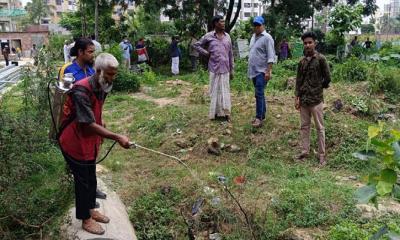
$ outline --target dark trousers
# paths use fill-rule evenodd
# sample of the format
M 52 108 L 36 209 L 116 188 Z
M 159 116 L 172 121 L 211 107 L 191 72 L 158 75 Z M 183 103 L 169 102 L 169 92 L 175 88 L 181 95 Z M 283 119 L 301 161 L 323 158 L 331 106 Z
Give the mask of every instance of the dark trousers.
M 256 108 L 256 118 L 260 119 L 261 120 L 265 119 L 267 105 L 266 104 L 265 95 L 264 91 L 267 84 L 265 80 L 265 73 L 261 73 L 256 76 L 256 77 L 252 79 L 255 88 Z
M 7 57 L 5 60 L 6 64 L 7 67 L 9 64 L 9 59 Z
M 198 57 L 194 56 L 190 56 L 192 70 L 195 71 L 197 68 L 197 61 Z
M 97 182 L 96 177 L 96 171 L 95 160 L 89 161 L 82 161 L 76 160 L 71 157 L 64 154 L 64 157 L 67 162 L 74 177 L 75 193 L 76 217 L 78 219 L 84 220 L 90 218 L 90 209 L 94 209 L 95 207 Z

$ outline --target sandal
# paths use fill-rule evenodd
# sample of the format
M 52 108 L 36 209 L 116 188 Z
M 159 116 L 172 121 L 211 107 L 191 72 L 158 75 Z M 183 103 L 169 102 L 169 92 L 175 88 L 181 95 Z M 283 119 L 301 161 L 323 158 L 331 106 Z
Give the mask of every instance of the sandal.
M 101 226 L 101 225 L 97 223 L 94 219 L 90 218 L 88 221 L 84 222 L 82 222 L 82 228 L 86 231 L 93 234 L 99 235 L 103 235 L 105 232 L 105 231 Z
M 92 219 L 98 222 L 105 223 L 109 223 L 110 221 L 110 219 L 106 216 L 97 211 L 93 210 L 91 213 L 91 215 Z

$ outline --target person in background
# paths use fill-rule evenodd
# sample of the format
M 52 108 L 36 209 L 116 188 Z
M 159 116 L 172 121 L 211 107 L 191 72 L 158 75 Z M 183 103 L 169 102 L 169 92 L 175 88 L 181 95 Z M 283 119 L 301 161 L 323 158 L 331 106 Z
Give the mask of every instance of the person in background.
M 197 69 L 197 65 L 199 56 L 199 52 L 193 47 L 193 43 L 194 45 L 198 40 L 194 37 L 196 36 L 192 35 L 191 38 L 189 49 L 190 49 L 189 54 L 191 62 L 191 65 L 192 71 L 196 71 Z
M 130 54 L 133 49 L 133 47 L 131 43 L 129 41 L 126 35 L 123 40 L 119 45 L 123 52 L 123 65 L 128 69 L 130 69 L 131 61 L 131 56 Z
M 371 42 L 368 36 L 365 42 L 365 48 L 367 49 L 371 49 L 372 45 L 372 40 Z
M 31 58 L 35 59 L 34 60 L 34 65 L 36 66 L 38 63 L 38 49 L 36 48 L 36 44 L 33 44 L 30 52 Z
M 100 43 L 96 40 L 95 35 L 91 35 L 91 39 L 93 43 L 95 46 L 95 54 L 98 54 L 102 52 L 102 47 Z
M 16 50 L 17 56 L 19 61 L 21 58 L 21 56 L 22 52 L 20 47 L 17 47 Z
M 253 82 L 255 90 L 256 106 L 256 112 L 254 120 L 252 122 L 252 126 L 258 128 L 262 126 L 263 122 L 266 117 L 267 106 L 265 98 L 265 88 L 268 82 L 271 78 L 272 71 L 272 67 L 275 61 L 275 56 L 274 41 L 270 34 L 265 31 L 264 18 L 260 16 L 256 16 L 253 21 L 254 33 L 251 39 L 249 49 L 248 72 L 248 76 Z
M 357 36 L 354 36 L 354 37 L 350 44 L 351 46 L 352 47 L 353 47 L 358 44 Z
M 170 50 L 171 64 L 171 71 L 173 75 L 178 75 L 179 73 L 179 62 L 181 54 L 181 53 L 180 49 L 178 45 L 179 43 L 179 39 L 177 36 L 173 36 L 172 39 L 170 46 Z
M 280 53 L 279 57 L 281 61 L 288 59 L 289 51 L 289 45 L 286 39 L 283 39 L 283 40 L 280 45 L 280 50 L 279 55 Z
M 103 138 L 111 139 L 119 143 L 119 145 L 126 149 L 130 147 L 130 143 L 128 137 L 123 135 L 117 134 L 105 128 L 102 118 L 102 108 L 106 98 L 107 94 L 111 91 L 112 85 L 117 73 L 117 69 L 119 64 L 115 57 L 107 53 L 102 53 L 96 58 L 95 65 L 96 73 L 92 76 L 87 77 L 74 84 L 72 88 L 68 93 L 63 109 L 63 116 L 59 134 L 59 142 L 62 153 L 74 176 L 76 214 L 76 218 L 82 220 L 82 228 L 89 233 L 101 235 L 106 232 L 99 223 L 109 223 L 110 219 L 100 212 L 95 210 L 97 181 L 96 178 L 96 161 Z M 93 47 L 94 52 L 94 45 L 88 45 Z
M 234 61 L 232 44 L 231 39 L 229 34 L 225 32 L 225 21 L 222 16 L 217 15 L 211 20 L 214 30 L 206 34 L 198 41 L 192 45 L 200 54 L 209 57 L 208 67 L 210 83 L 210 95 L 211 99 L 209 113 L 209 119 L 213 120 L 220 117 L 225 118 L 226 121 L 231 122 L 231 108 L 230 79 L 233 79 L 233 75 Z
M 136 52 L 138 56 L 138 61 L 137 59 L 138 64 L 145 63 L 149 61 L 150 59 L 148 55 L 147 50 L 145 44 L 144 38 L 140 38 L 136 46 Z
M 309 156 L 310 150 L 310 141 L 311 119 L 313 117 L 317 131 L 318 151 L 318 157 L 320 165 L 323 166 L 327 163 L 325 144 L 325 133 L 323 113 L 323 89 L 328 88 L 331 80 L 329 66 L 326 58 L 315 50 L 316 42 L 316 34 L 313 32 L 308 32 L 303 34 L 301 38 L 303 42 L 305 55 L 299 62 L 297 72 L 295 92 L 295 109 L 300 110 L 301 126 L 300 132 L 302 148 L 301 153 L 295 157 L 297 160 L 302 161 Z
M 64 43 L 63 47 L 64 63 L 66 63 L 70 62 L 70 52 L 69 54 L 70 50 L 68 44 L 68 40 L 65 40 Z
M 6 66 L 10 65 L 9 64 L 9 62 L 10 48 L 7 46 L 9 45 L 5 45 L 3 49 L 2 50 L 2 54 L 5 60 Z

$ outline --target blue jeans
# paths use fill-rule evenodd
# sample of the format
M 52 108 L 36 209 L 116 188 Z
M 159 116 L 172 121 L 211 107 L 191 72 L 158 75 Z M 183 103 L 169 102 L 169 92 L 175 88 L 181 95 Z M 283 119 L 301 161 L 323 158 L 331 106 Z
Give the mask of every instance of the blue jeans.
M 261 120 L 265 119 L 266 109 L 267 108 L 265 96 L 264 91 L 267 84 L 265 80 L 265 74 L 263 73 L 259 73 L 256 77 L 252 79 L 255 88 L 256 108 L 256 118 L 260 119 Z

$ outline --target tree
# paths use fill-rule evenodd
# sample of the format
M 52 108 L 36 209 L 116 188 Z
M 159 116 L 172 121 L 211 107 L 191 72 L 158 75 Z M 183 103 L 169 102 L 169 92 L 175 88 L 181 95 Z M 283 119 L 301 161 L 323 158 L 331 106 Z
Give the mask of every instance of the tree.
M 40 24 L 43 17 L 47 17 L 52 12 L 50 11 L 55 9 L 56 8 L 52 5 L 49 5 L 44 2 L 46 1 L 40 0 L 32 0 L 32 2 L 28 2 L 25 8 L 25 9 L 28 13 L 28 14 L 30 21 L 36 24 Z
M 236 11 L 235 8 L 235 0 L 224 1 L 216 0 L 183 0 L 179 1 L 171 0 L 140 0 L 135 2 L 135 3 L 143 6 L 146 12 L 154 12 L 159 11 L 170 18 L 174 23 L 177 30 L 183 35 L 189 34 L 200 35 L 205 31 L 209 31 L 212 27 L 210 23 L 213 16 L 217 13 L 226 16 L 226 30 L 228 33 L 232 30 L 238 19 L 241 7 L 241 0 L 239 0 L 236 6 Z
M 60 22 L 60 25 L 72 32 L 73 36 L 79 37 L 83 36 L 87 37 L 95 33 L 95 24 L 96 26 L 95 14 L 93 14 L 93 9 L 95 9 L 95 1 L 91 0 L 81 0 L 77 11 L 64 14 L 63 15 Z M 119 41 L 124 33 L 123 31 L 116 26 L 114 21 L 111 16 L 112 12 L 111 10 L 115 4 L 113 1 L 103 0 L 98 0 L 98 18 L 97 22 L 98 36 L 99 37 L 95 39 L 105 42 Z
M 363 0 L 364 5 L 363 6 L 363 10 L 362 12 L 364 16 L 368 16 L 372 15 L 377 11 L 378 7 L 376 4 L 376 0 Z M 354 6 L 360 2 L 359 0 L 347 0 L 347 3 L 352 6 Z
M 366 34 L 371 33 L 375 33 L 375 28 L 373 24 L 362 24 L 361 27 L 361 33 Z
M 331 31 L 333 35 L 337 37 L 343 44 L 344 42 L 344 34 L 348 32 L 356 29 L 361 26 L 362 18 L 363 6 L 359 4 L 354 6 L 350 6 L 342 4 L 337 4 L 331 13 L 329 20 L 329 25 L 332 29 Z

